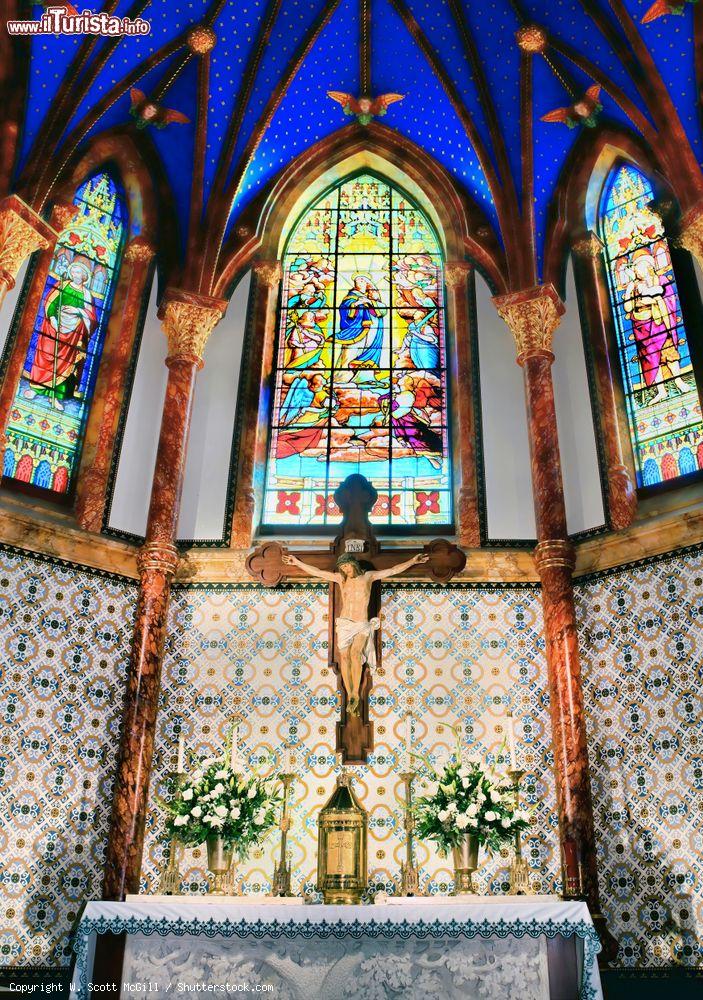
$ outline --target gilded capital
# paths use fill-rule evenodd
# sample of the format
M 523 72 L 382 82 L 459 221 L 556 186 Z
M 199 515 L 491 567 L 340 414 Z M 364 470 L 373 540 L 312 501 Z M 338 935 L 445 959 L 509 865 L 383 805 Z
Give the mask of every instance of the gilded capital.
M 536 352 L 551 351 L 554 333 L 565 310 L 564 305 L 553 286 L 549 284 L 536 286 L 521 291 L 494 297 L 493 301 L 499 314 L 511 331 L 516 343 L 518 362 Z
M 444 273 L 445 284 L 449 289 L 454 289 L 462 285 L 471 271 L 471 264 L 467 261 L 450 261 L 445 264 Z
M 699 203 L 685 213 L 681 221 L 680 234 L 678 243 L 695 257 L 699 264 L 703 269 L 703 201 Z
M 282 277 L 282 268 L 279 261 L 260 261 L 254 264 L 253 270 L 258 280 L 263 284 L 272 287 L 278 284 Z
M 155 247 L 142 237 L 135 237 L 127 246 L 124 253 L 124 259 L 131 263 L 142 263 L 147 264 L 152 260 L 155 254 Z
M 198 358 L 202 361 L 206 344 L 213 330 L 224 314 L 226 307 L 226 301 L 215 298 L 173 289 L 167 289 L 159 313 L 168 342 L 168 357 L 186 356 Z
M 46 249 L 53 245 L 57 235 L 45 221 L 19 198 L 14 195 L 0 202 L 0 277 L 8 284 L 12 285 L 24 261 L 35 251 Z
M 597 259 L 603 253 L 604 247 L 603 243 L 593 231 L 586 236 L 577 240 L 573 243 L 572 250 L 579 256 L 586 258 Z

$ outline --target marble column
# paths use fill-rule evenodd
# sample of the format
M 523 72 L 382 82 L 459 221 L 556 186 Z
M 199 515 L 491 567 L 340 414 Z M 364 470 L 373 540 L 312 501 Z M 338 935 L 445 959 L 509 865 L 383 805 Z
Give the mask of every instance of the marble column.
M 458 508 L 456 514 L 457 542 L 461 547 L 475 548 L 481 545 L 478 496 L 477 467 L 474 444 L 476 437 L 477 416 L 475 394 L 468 388 L 473 385 L 471 320 L 469 291 L 472 280 L 472 265 L 467 261 L 452 261 L 446 263 L 444 273 L 449 315 L 455 334 L 453 339 L 454 351 L 450 354 L 451 384 L 462 388 L 457 394 L 455 407 L 451 408 L 455 417 L 455 426 L 452 435 L 459 481 Z
M 107 334 L 102 356 L 98 381 L 91 409 L 91 417 L 83 447 L 84 458 L 77 485 L 75 512 L 76 520 L 82 529 L 97 533 L 101 531 L 106 503 L 107 487 L 125 390 L 125 374 L 129 365 L 144 303 L 144 292 L 155 252 L 154 246 L 141 237 L 136 237 L 125 247 L 117 290 L 111 308 Z M 96 420 L 96 430 L 91 433 L 91 426 Z
M 126 893 L 138 892 L 163 653 L 171 585 L 178 565 L 178 554 L 175 543 L 196 377 L 208 337 L 224 313 L 225 301 L 169 289 L 165 294 L 159 314 L 168 340 L 167 364 L 169 368 L 145 539 L 139 558 L 140 581 L 118 766 L 112 801 L 112 814 L 106 857 L 103 897 L 109 899 L 122 899 Z
M 568 539 L 552 375 L 552 339 L 565 307 L 550 284 L 494 298 L 495 306 L 515 338 L 518 364 L 523 368 L 538 544 L 534 556 L 542 587 L 546 647 L 564 889 L 567 896 L 586 898 L 607 951 L 614 943 L 607 933 L 599 904 L 593 810 L 590 786 L 587 739 L 572 577 L 575 559 L 573 547 Z
M 0 201 L 0 308 L 9 290 L 13 290 L 19 270 L 26 259 L 37 250 L 47 249 L 53 246 L 58 234 L 32 209 L 16 195 L 12 195 Z
M 625 405 L 618 377 L 613 377 L 611 355 L 617 359 L 617 344 L 611 352 L 608 335 L 612 313 L 603 261 L 603 245 L 595 233 L 590 233 L 573 243 L 575 272 L 582 291 L 596 378 L 608 488 L 608 511 L 611 526 L 618 531 L 632 525 L 637 509 L 637 499 L 634 468 L 630 448 Z

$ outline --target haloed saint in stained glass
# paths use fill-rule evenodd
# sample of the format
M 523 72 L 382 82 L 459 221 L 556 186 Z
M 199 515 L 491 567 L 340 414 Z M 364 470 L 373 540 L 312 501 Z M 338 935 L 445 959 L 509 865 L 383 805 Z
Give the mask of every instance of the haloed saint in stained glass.
M 407 197 L 376 176 L 364 174 L 341 183 L 306 211 L 291 235 L 284 256 L 284 274 L 263 521 L 264 525 L 323 525 L 340 521 L 333 497 L 335 489 L 350 473 L 360 472 L 373 483 L 380 496 L 371 516 L 376 525 L 451 525 L 451 474 L 448 449 L 442 255 L 436 234 L 424 215 Z
M 600 217 L 600 234 L 605 246 L 611 299 L 618 339 L 620 366 L 622 370 L 630 432 L 639 486 L 649 486 L 703 469 L 703 428 L 700 403 L 669 248 L 660 217 L 649 207 L 653 199 L 653 189 L 647 178 L 634 166 L 622 165 L 614 169 L 604 191 Z
M 123 243 L 125 215 L 123 198 L 109 174 L 99 173 L 84 183 L 73 198 L 77 211 L 70 225 L 59 235 L 40 304 L 22 374 L 9 419 L 3 476 L 60 494 L 70 493 L 77 468 L 90 402 L 94 388 Z

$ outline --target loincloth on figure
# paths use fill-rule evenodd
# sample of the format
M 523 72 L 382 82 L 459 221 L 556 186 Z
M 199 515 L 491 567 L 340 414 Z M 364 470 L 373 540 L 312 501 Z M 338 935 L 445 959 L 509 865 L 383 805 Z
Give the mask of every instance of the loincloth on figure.
M 336 618 L 336 633 L 338 649 L 344 650 L 351 646 L 354 639 L 361 635 L 365 636 L 366 640 L 362 653 L 363 659 L 372 671 L 376 666 L 375 633 L 380 627 L 380 620 L 377 616 L 367 621 L 355 621 L 345 618 Z

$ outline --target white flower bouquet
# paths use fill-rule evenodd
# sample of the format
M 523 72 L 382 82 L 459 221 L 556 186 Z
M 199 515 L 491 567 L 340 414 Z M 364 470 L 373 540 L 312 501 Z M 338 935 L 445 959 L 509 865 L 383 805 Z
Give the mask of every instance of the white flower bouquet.
M 274 786 L 274 782 L 255 776 L 244 776 L 238 773 L 221 757 L 204 761 L 189 777 L 172 801 L 163 804 L 170 814 L 167 824 L 168 831 L 186 846 L 197 846 L 213 837 L 220 837 L 226 850 L 234 850 L 240 861 L 244 860 L 254 845 L 260 842 L 276 823 L 276 811 L 281 799 Z
M 439 773 L 422 757 L 429 775 L 421 782 L 420 791 L 414 810 L 417 823 L 416 832 L 419 837 L 436 842 L 441 856 L 446 857 L 452 848 L 457 848 L 468 834 L 476 835 L 479 843 L 497 851 L 504 841 L 512 839 L 516 831 L 525 829 L 529 824 L 529 812 L 514 807 L 513 790 L 504 778 L 485 766 L 478 757 L 462 759 L 458 745 L 456 755 Z

